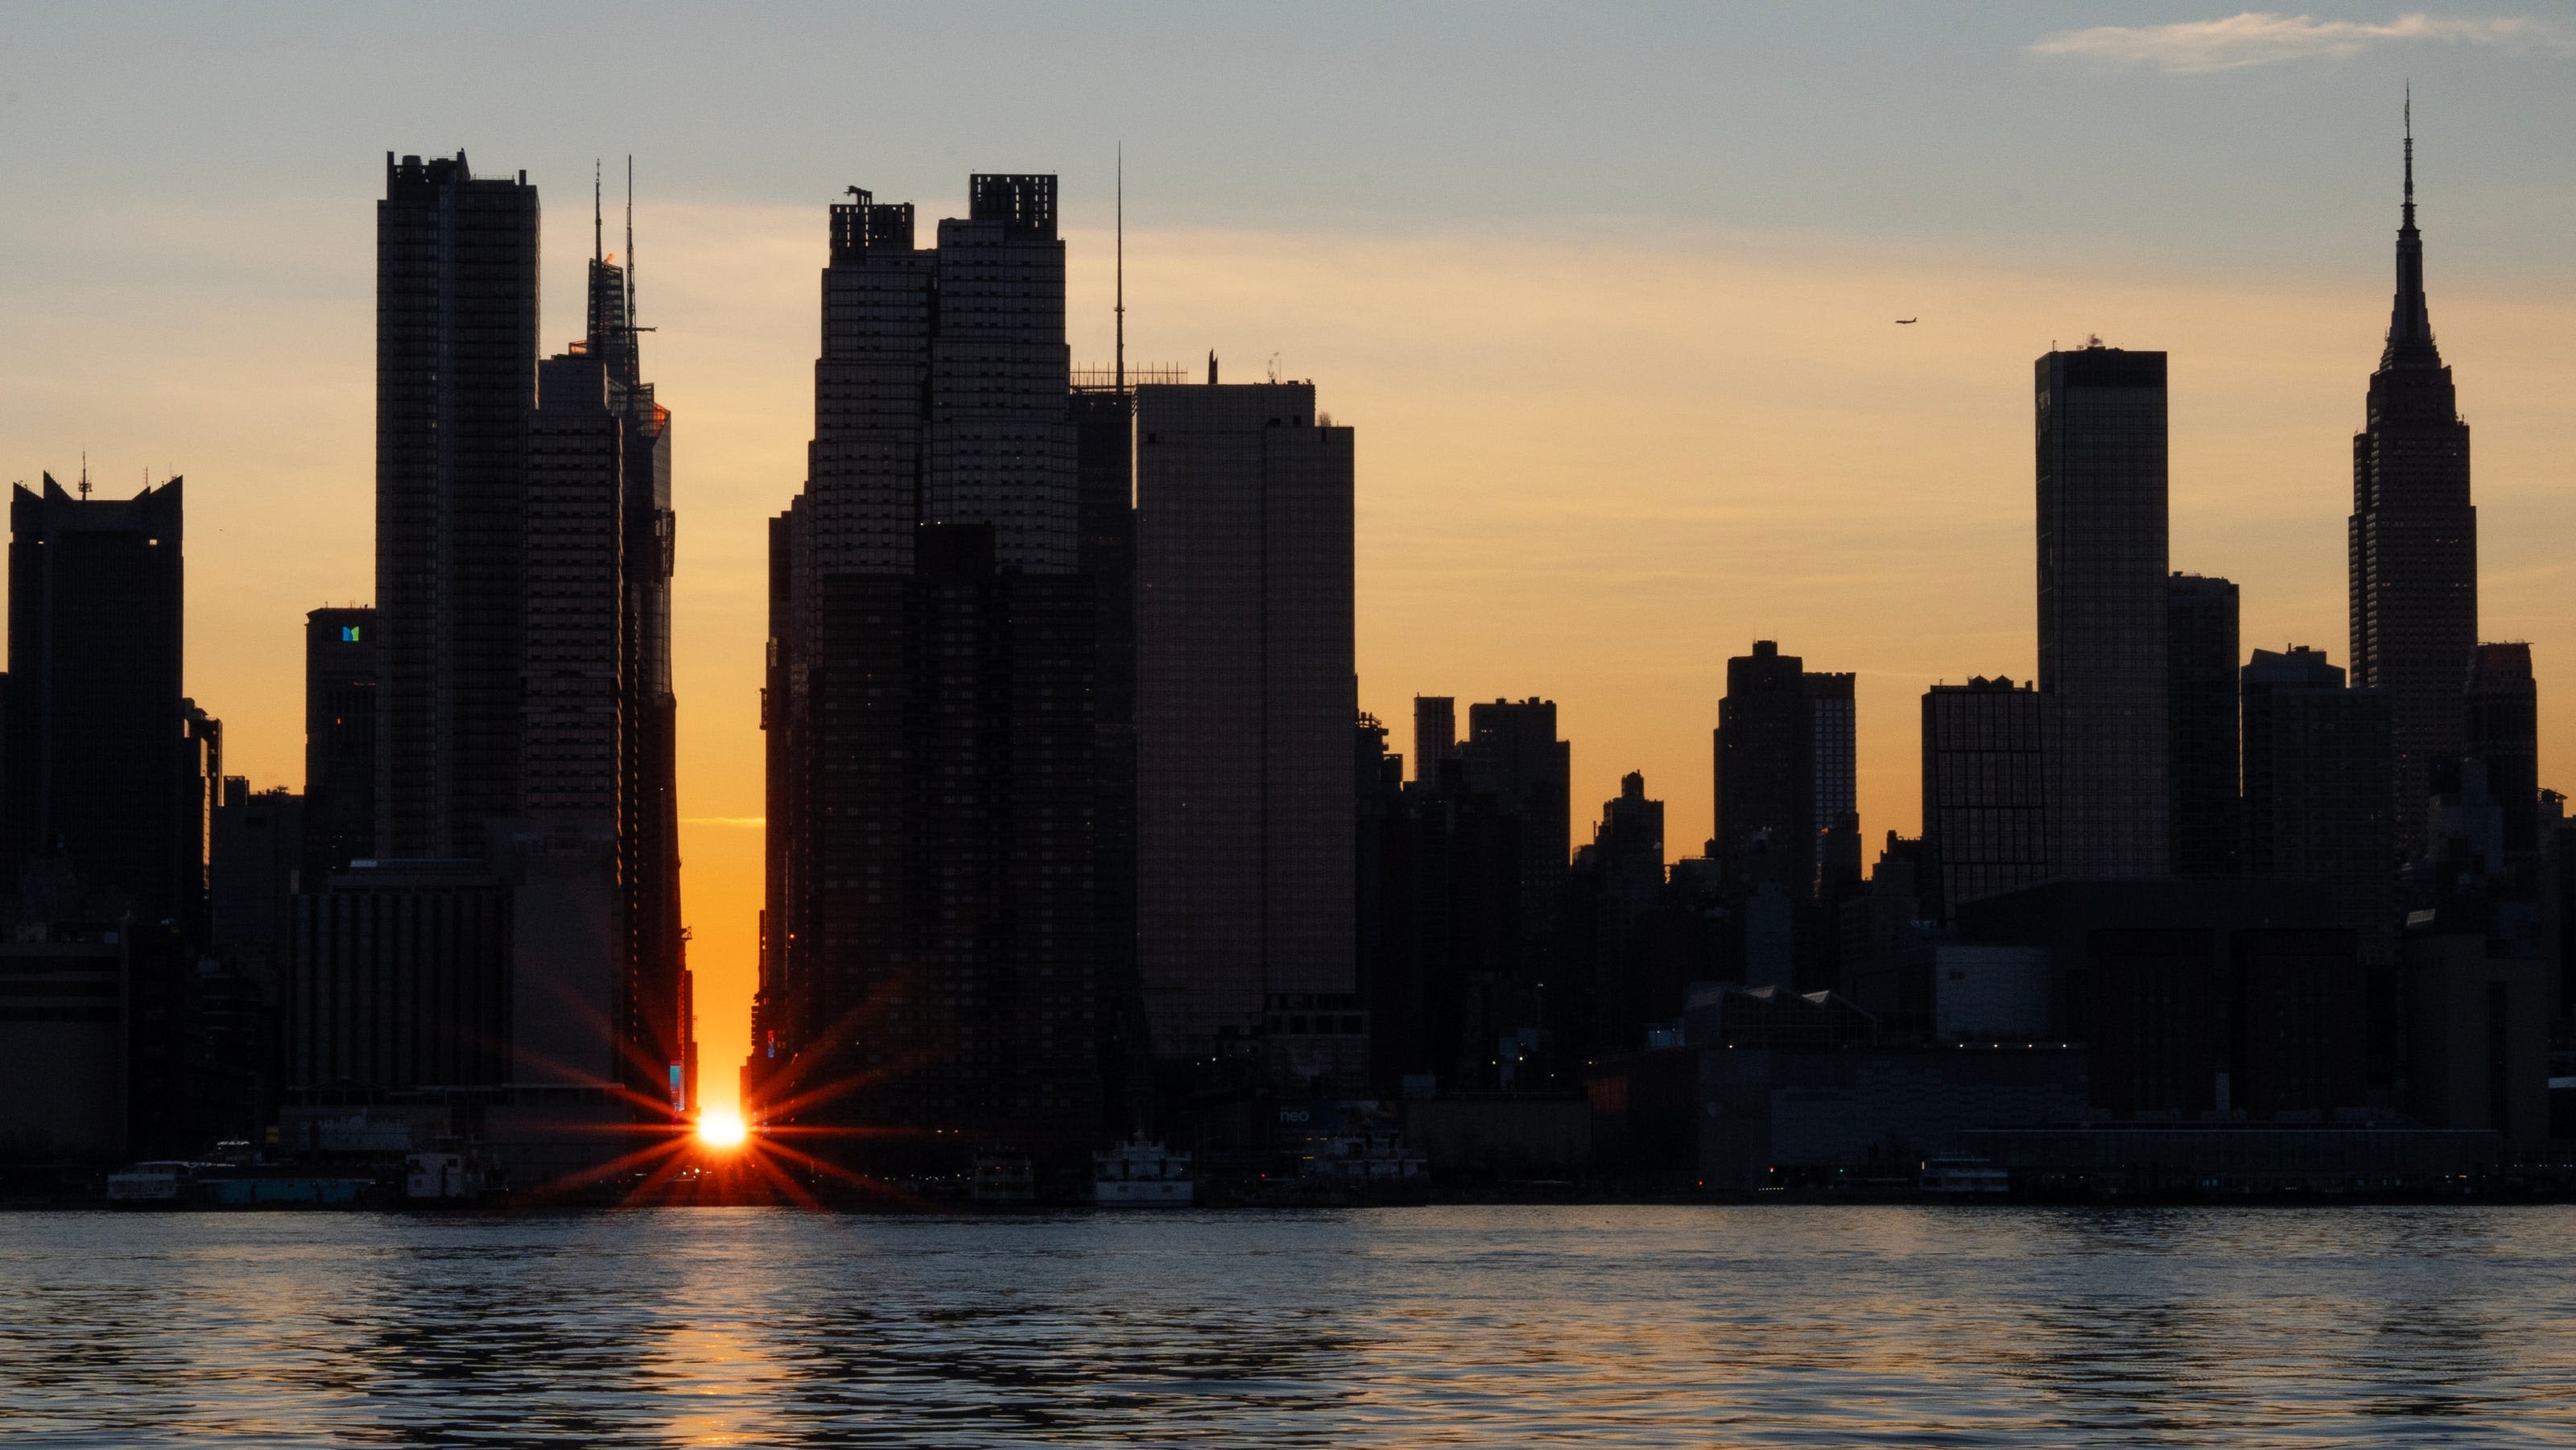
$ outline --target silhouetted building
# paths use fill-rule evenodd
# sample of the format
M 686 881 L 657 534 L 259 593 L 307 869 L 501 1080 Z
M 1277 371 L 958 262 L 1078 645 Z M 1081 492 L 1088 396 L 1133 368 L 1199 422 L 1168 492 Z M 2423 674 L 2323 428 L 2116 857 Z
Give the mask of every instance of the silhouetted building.
M 2170 812 L 2167 652 L 2167 503 L 2166 354 L 2106 348 L 2096 341 L 2081 350 L 2046 353 L 2034 367 L 2037 410 L 2038 680 L 2047 732 L 2050 874 L 2078 878 L 2162 877 L 2170 866 Z
M 528 416 L 535 397 L 538 308 L 538 200 L 526 179 L 475 179 L 464 157 L 396 160 L 387 153 L 386 194 L 377 212 L 377 570 L 378 650 L 377 857 L 471 857 L 485 850 L 485 826 L 520 809 L 521 656 Z
M 1937 919 L 1948 920 L 1959 904 L 2034 884 L 2049 875 L 2045 812 L 2046 794 L 2041 697 L 2028 685 L 2016 688 L 2010 679 L 1977 677 L 1962 686 L 1936 685 L 1924 694 L 1922 736 L 1923 845 L 1931 877 L 1921 888 Z
M 1102 1074 L 1116 1126 L 1141 1123 L 1151 1055 L 1136 956 L 1136 818 L 1137 806 L 1134 395 L 1123 360 L 1102 383 L 1096 372 L 1075 375 L 1071 398 L 1076 440 L 1080 519 L 1079 571 L 1091 580 L 1094 593 L 1094 898 Z
M 1459 754 L 1467 788 L 1492 794 L 1504 810 L 1521 818 L 1522 935 L 1531 948 L 1524 965 L 1534 965 L 1536 952 L 1554 930 L 1567 877 L 1571 790 L 1570 743 L 1557 737 L 1556 703 L 1532 697 L 1518 701 L 1502 699 L 1469 705 L 1469 737 L 1459 745 Z
M 1360 924 L 1372 1091 L 1389 1098 L 1405 1095 L 1407 1078 L 1430 1077 L 1435 1087 L 1491 1086 L 1495 1043 L 1510 1012 L 1509 990 L 1521 964 L 1522 822 L 1491 794 L 1468 789 L 1457 761 L 1446 762 L 1431 781 L 1403 782 L 1400 757 L 1384 752 L 1385 728 L 1364 718 L 1360 742 L 1372 768 L 1362 778 Z
M 307 614 L 306 631 L 304 800 L 306 854 L 302 867 L 304 889 L 320 890 L 330 875 L 356 859 L 373 857 L 376 849 L 375 764 L 377 741 L 376 613 L 371 607 L 321 608 Z
M 2365 982 L 2353 931 L 2338 924 L 2331 893 L 2309 883 L 2236 880 L 2052 882 L 1970 904 L 1961 911 L 1959 937 L 1968 945 L 2046 948 L 2050 956 L 2049 1031 L 2093 1046 L 2092 1103 L 2100 1117 L 2185 1121 L 2237 1112 L 2314 1120 L 2363 1105 Z
M 40 491 L 12 489 L 5 803 L 7 870 L 12 879 L 32 861 L 61 859 L 92 888 L 122 892 L 145 922 L 171 922 L 190 937 L 202 923 L 207 818 L 220 763 L 212 724 L 181 695 L 183 625 L 182 484 L 178 478 L 123 500 L 74 498 L 46 475 Z
M 762 712 L 770 743 L 770 880 L 755 1058 L 746 1077 L 755 1110 L 774 1124 L 887 1130 L 823 1143 L 829 1154 L 866 1165 L 958 1167 L 976 1144 L 1006 1138 L 1056 1168 L 1076 1163 L 1101 1126 L 1094 850 L 1096 592 L 1083 574 L 1081 483 L 1063 332 L 1063 259 L 1050 176 L 976 175 L 968 218 L 941 221 L 937 249 L 915 249 L 911 205 L 879 205 L 864 191 L 833 207 L 807 489 L 772 526 L 770 675 Z M 1334 717 L 1334 759 L 1347 763 L 1348 704 Z M 1343 815 L 1341 887 L 1348 892 L 1349 819 Z
M 2349 589 L 2354 684 L 2383 690 L 2388 697 L 2395 745 L 2396 826 L 2401 847 L 2411 859 L 2426 846 L 2426 807 L 2436 767 L 2463 754 L 2465 742 L 2460 688 L 2477 636 L 2476 512 L 2471 502 L 2469 427 L 2458 417 L 2453 380 L 2435 345 L 2426 298 L 2422 244 L 2414 216 L 2411 124 L 2405 146 L 2405 177 L 2392 316 L 2379 366 L 2370 379 L 2365 428 L 2354 438 L 2354 507 L 2349 523 Z
M 1756 640 L 1751 654 L 1728 660 L 1726 689 L 1713 738 L 1716 854 L 1729 878 L 1740 876 L 1757 856 L 1771 863 L 1782 882 L 1804 889 L 1814 875 L 1813 831 L 1814 731 L 1809 723 L 1801 658 L 1781 655 L 1775 642 Z
M 2381 965 L 2394 960 L 2396 842 L 2387 786 L 2392 768 L 2388 701 L 2380 690 L 2344 688 L 2345 674 L 2313 648 L 2293 647 L 2286 654 L 2257 649 L 2242 670 L 2245 870 L 2258 878 L 2318 882 L 2332 892 L 2340 924 L 2355 929 L 2364 962 Z
M 1353 433 L 1318 416 L 1310 382 L 1138 388 L 1139 965 L 1157 1055 L 1200 1059 L 1260 1030 L 1273 1011 L 1298 1010 L 1310 1031 L 1275 1035 L 1265 1052 L 1275 1076 L 1355 1084 L 1364 1067 L 1364 1039 L 1311 1031 L 1321 1012 L 1358 1024 L 1352 891 L 1354 666 Z
M 384 1089 L 501 1084 L 512 1079 L 512 893 L 485 861 L 409 861 L 359 868 L 295 900 L 299 946 L 282 1008 L 286 1082 L 294 1087 Z
M 1458 758 L 1459 746 L 1457 735 L 1454 697 L 1418 696 L 1414 697 L 1413 727 L 1414 781 L 1437 784 L 1443 763 Z
M 2214 877 L 2236 874 L 2239 839 L 2238 644 L 2238 587 L 2227 579 L 2175 573 L 2169 577 L 2167 606 L 2172 872 L 2181 876 Z
M 2473 647 L 2466 685 L 2466 755 L 2483 763 L 2487 792 L 2501 812 L 2502 853 L 2509 862 L 2528 859 L 2536 852 L 2539 817 L 2539 790 L 2537 774 L 2537 701 L 2529 644 L 2523 643 L 2482 643 Z
M 642 376 L 631 279 L 632 228 L 625 267 L 609 259 L 596 212 L 584 339 L 538 365 L 538 407 L 529 417 L 523 564 L 528 626 L 522 642 L 521 809 L 527 828 L 617 843 L 614 856 L 598 861 L 616 895 L 605 996 L 578 1009 L 614 1022 L 619 1049 L 616 1077 L 637 1103 L 664 1102 L 675 1115 L 690 1108 L 688 990 L 680 917 L 670 613 L 675 515 L 672 506 L 671 415 Z
M 1812 829 L 1818 855 L 1814 889 L 1820 900 L 1836 898 L 1861 881 L 1861 844 L 1858 832 L 1855 675 L 1848 672 L 1806 672 L 1803 678 L 1811 740 Z
M 1640 1045 L 1646 1024 L 1677 1019 L 1691 973 L 1663 973 L 1656 969 L 1672 952 L 1658 953 L 1653 927 L 1666 890 L 1664 802 L 1646 797 L 1642 773 L 1631 772 L 1622 777 L 1620 795 L 1604 803 L 1592 843 L 1577 852 L 1574 874 L 1587 878 L 1585 895 L 1591 912 L 1591 997 L 1598 1030 L 1593 1044 L 1604 1049 L 1632 1050 Z
M 307 798 L 281 788 L 252 793 L 245 777 L 233 776 L 222 780 L 222 797 L 213 815 L 208 867 L 210 888 L 209 943 L 256 978 L 263 995 L 274 1001 L 293 939 L 293 898 L 300 890 L 307 856 Z

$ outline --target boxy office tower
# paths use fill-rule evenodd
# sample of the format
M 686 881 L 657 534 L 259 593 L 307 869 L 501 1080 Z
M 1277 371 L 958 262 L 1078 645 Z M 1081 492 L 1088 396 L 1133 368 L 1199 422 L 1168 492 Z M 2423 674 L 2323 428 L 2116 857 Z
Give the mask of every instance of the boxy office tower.
M 936 248 L 916 248 L 911 204 L 878 204 L 861 189 L 830 209 L 813 440 L 804 492 L 772 525 L 770 661 L 763 705 L 769 762 L 768 891 L 748 1100 L 765 1124 L 811 1131 L 799 1146 L 864 1170 L 955 1170 L 973 1149 L 1006 1142 L 1053 1169 L 1081 1166 L 1101 1129 L 1093 878 L 1095 594 L 1082 562 L 1077 453 L 1064 334 L 1064 267 L 1052 175 L 975 175 L 968 217 L 940 221 Z

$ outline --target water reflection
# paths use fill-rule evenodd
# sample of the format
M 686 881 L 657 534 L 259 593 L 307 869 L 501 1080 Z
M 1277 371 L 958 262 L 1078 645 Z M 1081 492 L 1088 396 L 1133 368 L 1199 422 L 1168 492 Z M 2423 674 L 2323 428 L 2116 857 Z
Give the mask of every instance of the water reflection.
M 661 1210 L 506 1219 L 333 1215 L 0 1217 L 0 1442 L 15 1444 L 798 1445 L 2014 1444 L 2316 1445 L 2403 1436 L 2450 1443 L 2576 1436 L 2576 1339 L 2566 1303 L 2576 1210 L 2539 1209 L 2180 1211 L 1631 1208 L 1460 1210 L 966 1220 L 850 1218 L 767 1210 Z

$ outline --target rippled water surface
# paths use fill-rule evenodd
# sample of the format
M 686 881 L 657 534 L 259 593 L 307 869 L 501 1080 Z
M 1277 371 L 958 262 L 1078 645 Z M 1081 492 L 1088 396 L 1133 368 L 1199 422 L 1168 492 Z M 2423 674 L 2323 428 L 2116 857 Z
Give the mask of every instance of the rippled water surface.
M 1127 1445 L 2219 1445 L 2576 1444 L 2576 1209 L 2070 1210 L 1715 1208 L 1464 1209 L 979 1220 L 839 1218 L 784 1210 L 675 1210 L 496 1219 L 354 1215 L 0 1215 L 0 1444 Z

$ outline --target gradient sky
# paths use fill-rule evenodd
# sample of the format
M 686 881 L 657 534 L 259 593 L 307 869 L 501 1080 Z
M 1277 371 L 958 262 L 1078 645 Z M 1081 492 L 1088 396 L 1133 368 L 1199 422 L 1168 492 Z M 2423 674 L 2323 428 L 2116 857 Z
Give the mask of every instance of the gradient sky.
M 302 612 L 372 596 L 372 234 L 384 152 L 467 153 L 487 173 L 527 170 L 546 202 L 546 346 L 575 337 L 592 159 L 634 156 L 647 371 L 675 416 L 684 878 L 710 1101 L 727 1101 L 746 1042 L 759 870 L 762 523 L 797 491 L 809 429 L 824 207 L 847 184 L 953 216 L 973 169 L 1061 173 L 1076 361 L 1108 360 L 1112 148 L 1127 149 L 1129 358 L 1313 378 L 1335 419 L 1357 426 L 1360 699 L 1407 738 L 1411 694 L 1552 696 L 1573 749 L 1578 835 L 1631 768 L 1667 803 L 1671 854 L 1695 854 L 1710 827 L 1710 738 L 1726 660 L 1758 636 L 1859 679 L 1864 832 L 1917 827 L 1917 696 L 1929 681 L 2032 669 L 2030 359 L 2083 337 L 2172 352 L 2173 565 L 2240 581 L 2246 648 L 2316 643 L 2344 663 L 2349 444 L 2387 317 L 2402 85 L 2413 80 L 2433 319 L 2474 431 L 2486 638 L 2532 640 L 2545 704 L 2576 671 L 2576 184 L 2576 15 L 2563 9 L 2258 13 L 2167 5 L 1163 5 L 690 7 L 6 6 L 0 41 L 0 479 L 90 473 L 108 491 L 189 476 L 189 690 L 226 722 L 227 769 L 261 786 L 300 784 Z M 2576 712 L 2543 709 L 2543 782 L 2576 762 Z

